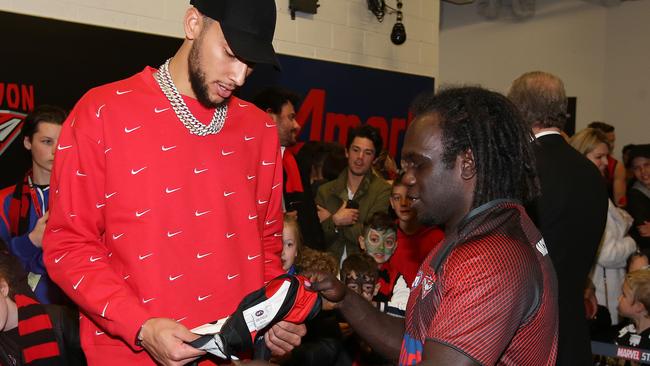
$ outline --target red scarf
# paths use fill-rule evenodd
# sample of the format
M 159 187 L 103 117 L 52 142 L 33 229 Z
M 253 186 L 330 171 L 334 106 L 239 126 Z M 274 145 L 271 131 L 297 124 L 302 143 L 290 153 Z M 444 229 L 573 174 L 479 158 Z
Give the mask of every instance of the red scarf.
M 32 298 L 21 294 L 15 294 L 15 300 L 18 310 L 18 332 L 20 337 L 19 344 L 22 350 L 23 360 L 23 365 L 62 365 L 59 348 L 50 318 L 43 305 Z
M 17 183 L 10 203 L 9 214 L 10 233 L 13 238 L 28 232 L 29 228 L 30 197 L 32 188 L 31 183 L 31 176 L 32 172 L 30 169 L 25 175 L 22 180 Z M 33 203 L 38 206 L 38 201 Z
M 286 193 L 298 192 L 302 192 L 304 191 L 298 166 L 294 156 L 288 149 L 285 149 L 282 160 L 284 173 L 286 174 L 284 189 Z

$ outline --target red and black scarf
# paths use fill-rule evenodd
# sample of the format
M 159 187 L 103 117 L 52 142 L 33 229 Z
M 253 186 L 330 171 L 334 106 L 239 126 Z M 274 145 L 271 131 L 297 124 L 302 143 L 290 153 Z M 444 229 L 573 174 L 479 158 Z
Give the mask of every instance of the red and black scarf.
M 37 366 L 52 365 L 63 365 L 60 355 L 60 351 L 53 328 L 51 320 L 43 305 L 27 295 L 15 294 L 15 301 L 18 311 L 18 321 L 19 345 L 22 351 L 23 361 L 23 365 Z
M 32 171 L 30 170 L 25 175 L 22 180 L 16 184 L 10 205 L 9 214 L 10 233 L 12 237 L 15 237 L 23 234 L 29 231 L 29 222 L 31 177 Z M 38 205 L 38 201 L 33 204 Z

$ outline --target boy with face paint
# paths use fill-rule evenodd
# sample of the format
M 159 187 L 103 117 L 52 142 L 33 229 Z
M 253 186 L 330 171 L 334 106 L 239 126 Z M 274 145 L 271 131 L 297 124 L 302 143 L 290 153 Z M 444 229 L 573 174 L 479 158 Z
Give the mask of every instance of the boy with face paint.
M 378 308 L 384 312 L 397 316 L 404 316 L 407 302 L 410 291 L 403 276 L 397 268 L 391 264 L 390 260 L 394 253 L 397 247 L 397 227 L 395 221 L 387 214 L 383 212 L 379 212 L 374 214 L 366 224 L 364 228 L 364 235 L 358 238 L 361 249 L 374 259 L 378 269 L 377 289 L 372 299 Z

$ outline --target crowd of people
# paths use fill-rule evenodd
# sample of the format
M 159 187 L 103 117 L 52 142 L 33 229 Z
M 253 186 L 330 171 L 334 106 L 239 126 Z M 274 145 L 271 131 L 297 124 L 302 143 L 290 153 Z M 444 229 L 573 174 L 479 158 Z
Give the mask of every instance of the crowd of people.
M 219 319 L 233 319 L 245 297 L 283 273 L 299 277 L 306 289 L 322 296 L 322 311 L 303 325 L 276 318 L 259 336 L 256 349 L 239 349 L 238 358 L 256 358 L 250 364 L 333 365 L 437 364 L 593 365 L 590 339 L 650 349 L 650 145 L 627 145 L 621 163 L 614 158 L 615 128 L 601 120 L 569 137 L 563 131 L 568 108 L 562 79 L 542 71 L 528 72 L 513 81 L 507 96 L 477 87 L 453 87 L 422 95 L 414 101 L 399 164 L 388 154 L 378 128 L 361 124 L 350 131 L 345 146 L 332 142 L 298 142 L 300 95 L 277 86 L 260 90 L 249 102 L 234 96 L 258 62 L 279 66 L 272 44 L 276 11 L 273 0 L 192 1 L 183 19 L 184 42 L 173 56 L 156 69 L 149 67 L 129 78 L 92 89 L 68 112 L 56 106 L 39 105 L 25 119 L 21 136 L 33 163 L 18 182 L 0 191 L 0 358 L 5 365 L 75 365 L 228 363 L 189 345 L 199 337 L 198 328 Z M 227 320 L 220 332 L 234 332 Z

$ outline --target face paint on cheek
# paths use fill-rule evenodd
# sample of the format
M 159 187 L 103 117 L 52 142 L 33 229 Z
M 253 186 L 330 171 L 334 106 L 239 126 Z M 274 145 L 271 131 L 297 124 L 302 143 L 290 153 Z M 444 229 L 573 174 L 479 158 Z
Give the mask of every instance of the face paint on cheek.
M 396 233 L 393 229 L 381 230 L 370 229 L 365 238 L 366 252 L 381 264 L 388 261 L 393 254 L 396 248 Z
M 345 279 L 345 283 L 348 288 L 365 298 L 366 300 L 371 301 L 374 295 L 375 279 L 366 275 L 359 277 L 353 274 L 348 274 Z

